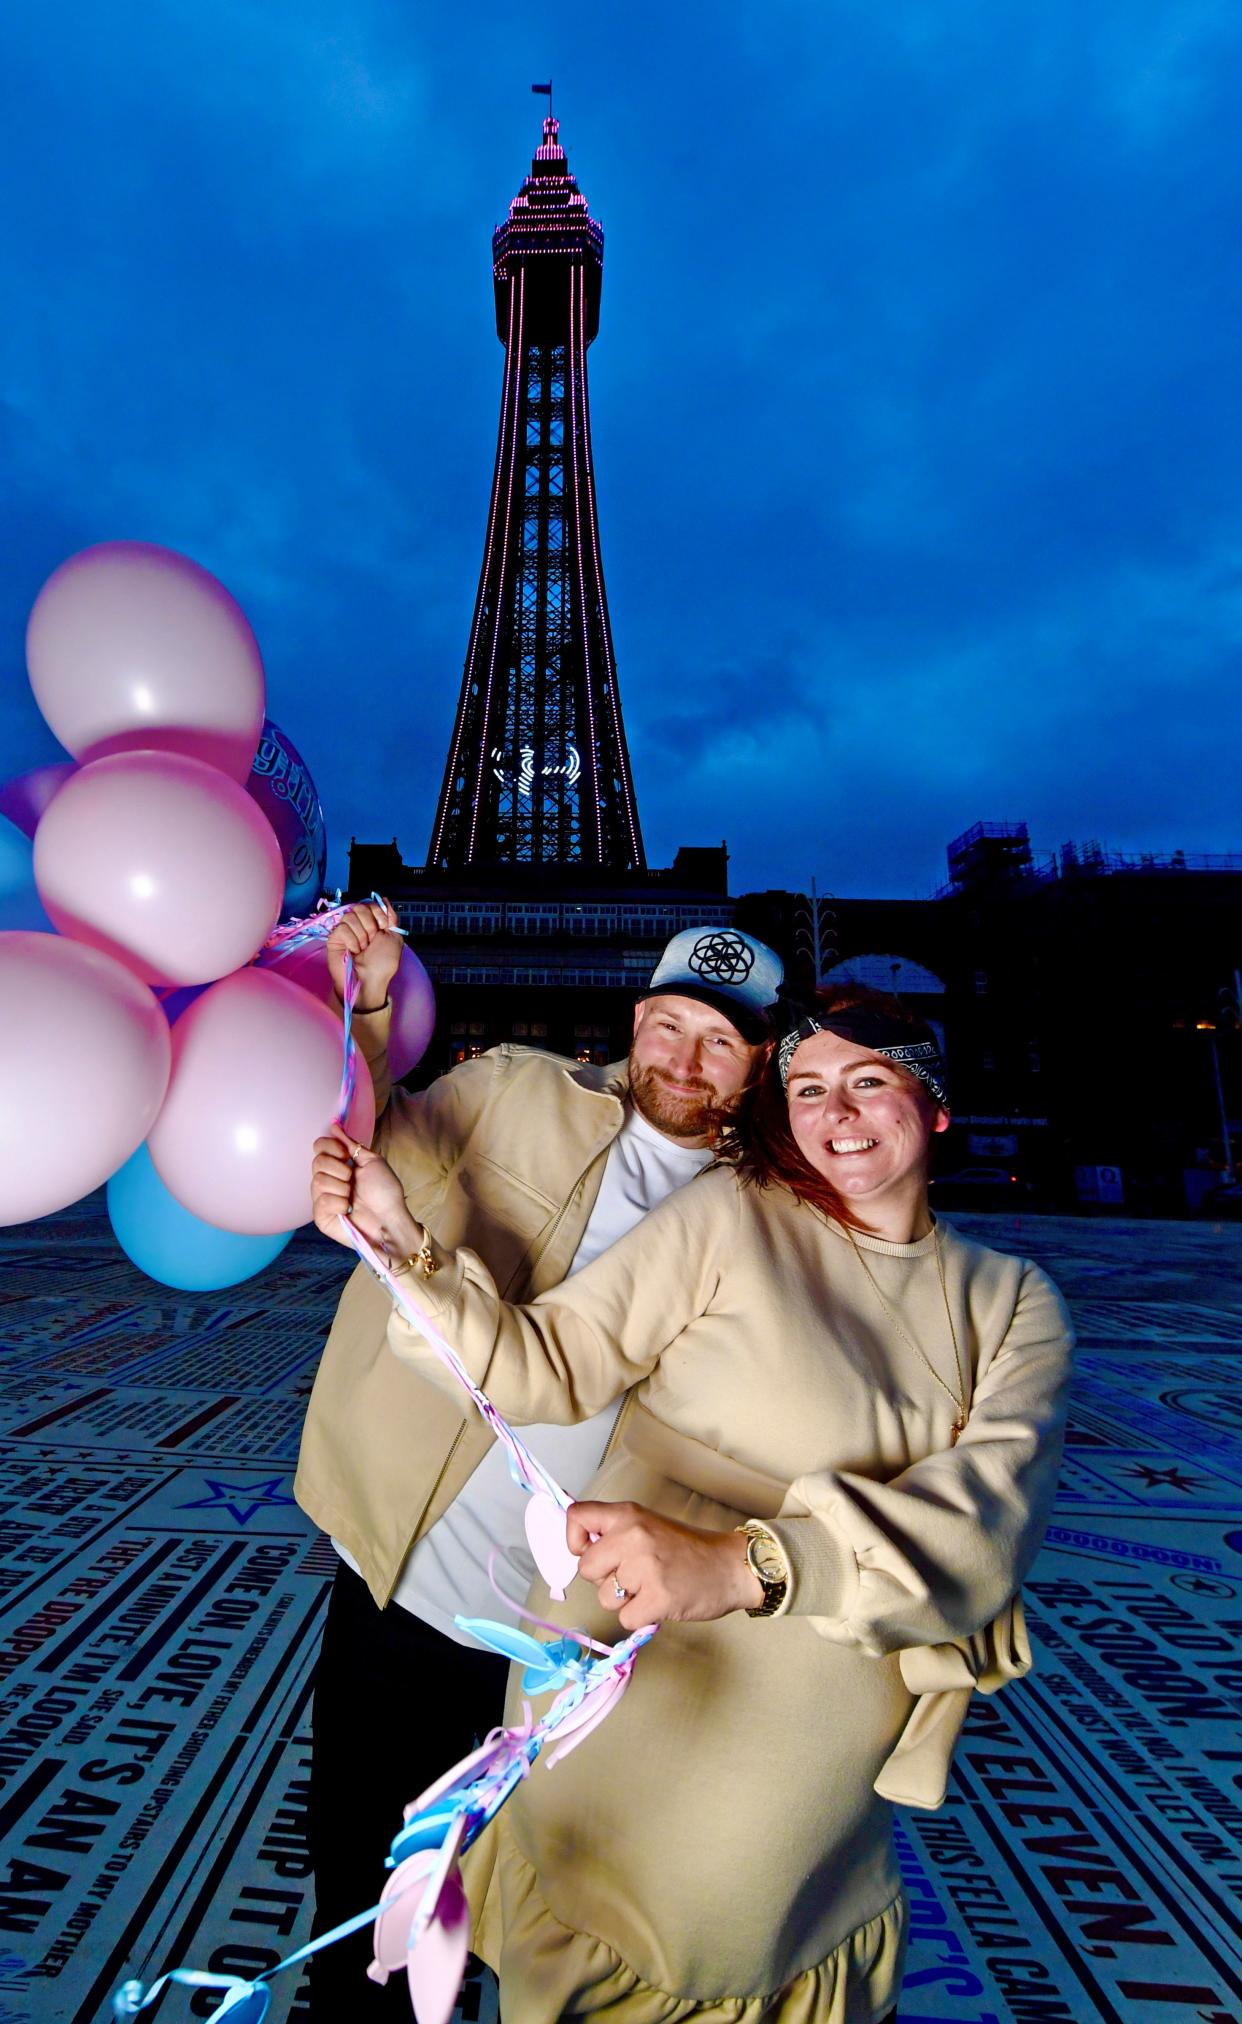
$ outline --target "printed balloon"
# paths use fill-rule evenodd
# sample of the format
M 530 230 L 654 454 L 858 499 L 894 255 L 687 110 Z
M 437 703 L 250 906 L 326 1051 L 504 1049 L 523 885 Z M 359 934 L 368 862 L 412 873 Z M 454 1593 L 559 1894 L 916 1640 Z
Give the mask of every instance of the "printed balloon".
M 171 1047 L 168 1025 L 153 993 L 121 964 L 102 952 L 49 933 L 0 932 L 0 1107 L 7 1158 L 0 1165 L 0 1224 L 18 1224 L 56 1211 L 98 1187 L 133 1153 L 155 1122 L 169 1078 Z
M 31 686 L 45 719 L 67 750 L 82 761 L 136 748 L 182 754 L 219 768 L 239 783 L 247 780 L 264 716 L 265 682 L 259 647 L 246 617 L 225 587 L 204 568 L 174 551 L 142 542 L 114 541 L 87 548 L 62 563 L 41 589 L 28 622 L 26 649 Z
M 285 867 L 285 888 L 281 910 L 283 918 L 310 913 L 323 888 L 327 858 L 327 841 L 323 812 L 313 780 L 295 746 L 278 726 L 265 718 L 247 789 L 271 824 L 280 846 Z
M 172 1033 L 173 1066 L 167 1098 L 148 1142 L 157 1172 L 179 1202 L 197 1216 L 225 1230 L 254 1235 L 284 1232 L 311 1219 L 310 1170 L 314 1140 L 326 1131 L 337 1110 L 343 1051 L 342 1022 L 303 990 L 268 971 L 251 968 L 216 983 L 182 1013 Z M 347 1130 L 366 1146 L 374 1129 L 374 1092 L 365 1063 L 359 1060 L 356 1090 L 347 1121 Z
M 120 753 L 85 765 L 62 788 L 40 822 L 34 845 L 35 873 L 42 902 L 60 932 L 108 951 L 154 985 L 175 986 L 215 981 L 250 961 L 276 921 L 285 877 L 279 847 L 267 821 L 243 787 L 198 760 L 161 752 Z

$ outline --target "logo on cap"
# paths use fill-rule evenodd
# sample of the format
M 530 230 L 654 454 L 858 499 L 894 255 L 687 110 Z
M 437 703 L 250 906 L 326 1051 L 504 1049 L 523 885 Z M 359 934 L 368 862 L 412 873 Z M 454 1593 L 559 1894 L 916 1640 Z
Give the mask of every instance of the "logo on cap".
M 688 958 L 688 969 L 706 982 L 734 985 L 743 983 L 754 967 L 755 952 L 739 934 L 725 931 L 702 935 L 695 943 Z

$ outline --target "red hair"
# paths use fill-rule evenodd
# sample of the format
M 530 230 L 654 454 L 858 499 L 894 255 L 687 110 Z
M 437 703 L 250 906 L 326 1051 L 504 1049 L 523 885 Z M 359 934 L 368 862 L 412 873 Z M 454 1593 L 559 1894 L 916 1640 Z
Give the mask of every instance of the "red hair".
M 785 1187 L 800 1200 L 844 1227 L 863 1228 L 860 1219 L 827 1179 L 810 1165 L 796 1143 L 789 1123 L 788 1104 L 774 1050 L 757 1084 L 748 1091 L 733 1122 L 727 1143 L 717 1157 L 735 1167 L 742 1185 Z M 809 1010 L 827 1019 L 862 1006 L 877 1009 L 911 1028 L 913 1037 L 924 1037 L 925 1020 L 894 997 L 863 985 L 846 983 L 816 992 Z M 928 1090 L 920 1079 L 890 1063 L 930 1104 Z

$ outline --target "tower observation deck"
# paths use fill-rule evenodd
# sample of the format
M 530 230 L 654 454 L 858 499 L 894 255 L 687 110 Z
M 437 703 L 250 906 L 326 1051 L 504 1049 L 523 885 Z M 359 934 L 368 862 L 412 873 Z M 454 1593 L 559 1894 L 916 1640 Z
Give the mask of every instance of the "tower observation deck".
M 604 237 L 569 169 L 556 120 L 548 116 L 530 171 L 492 240 L 496 326 L 505 351 L 496 457 L 482 563 L 455 722 L 427 859 L 427 870 L 484 872 L 500 865 L 562 865 L 603 872 L 643 871 L 645 860 L 624 729 L 601 560 L 590 430 L 586 351 L 598 332 Z

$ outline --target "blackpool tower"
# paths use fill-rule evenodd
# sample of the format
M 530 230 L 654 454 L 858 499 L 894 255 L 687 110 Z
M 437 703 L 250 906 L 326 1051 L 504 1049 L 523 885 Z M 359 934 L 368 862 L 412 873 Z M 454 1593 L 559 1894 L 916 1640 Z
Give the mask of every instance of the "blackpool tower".
M 547 117 L 531 170 L 492 241 L 496 323 L 505 353 L 496 457 L 482 563 L 455 722 L 427 858 L 427 871 L 484 873 L 498 866 L 576 865 L 584 874 L 642 872 L 645 860 L 622 716 L 601 559 L 590 430 L 586 353 L 599 328 L 603 234 L 570 172 L 555 118 Z

